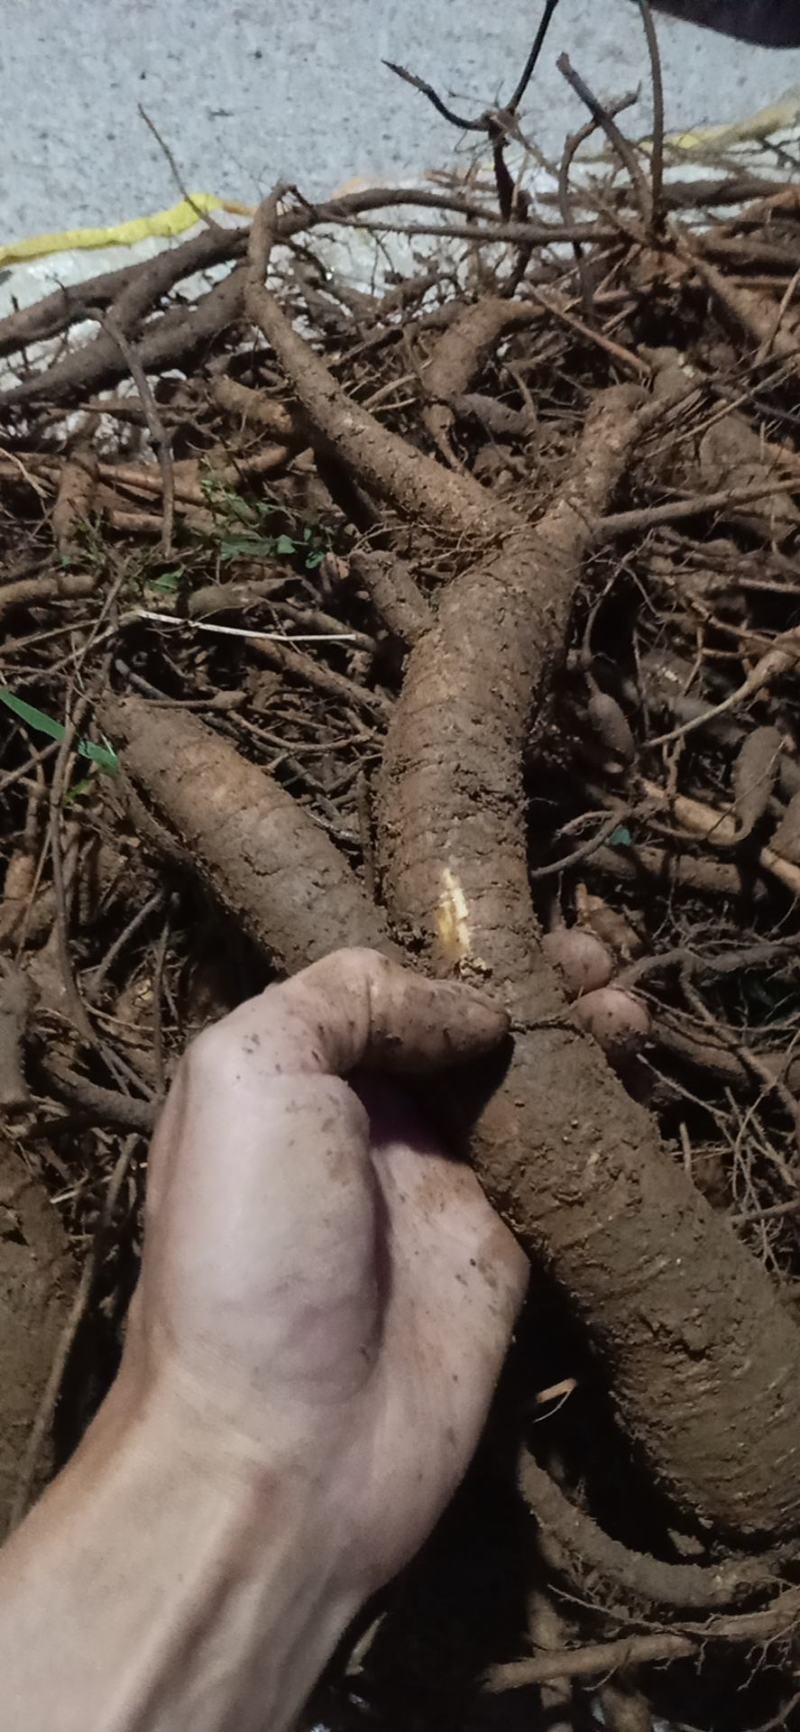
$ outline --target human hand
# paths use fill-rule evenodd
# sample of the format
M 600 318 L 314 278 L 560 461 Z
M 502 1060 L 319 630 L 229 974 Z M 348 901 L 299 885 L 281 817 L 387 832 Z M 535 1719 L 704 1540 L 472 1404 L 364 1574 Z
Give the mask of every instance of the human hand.
M 0 1667 L 12 1722 L 24 1732 L 74 1732 L 111 1725 L 119 1732 L 287 1732 L 358 1606 L 409 1559 L 454 1491 L 477 1440 L 526 1282 L 526 1259 L 486 1202 L 471 1171 L 445 1158 L 405 1097 L 378 1072 L 418 1072 L 479 1055 L 502 1037 L 504 1019 L 467 987 L 429 983 L 368 951 L 342 951 L 244 1005 L 193 1044 L 179 1067 L 150 1152 L 143 1264 L 118 1377 L 68 1464 L 0 1553 Z
M 343 950 L 247 1003 L 196 1040 L 181 1063 L 154 1138 L 149 1171 L 144 1260 L 131 1315 L 120 1384 L 138 1387 L 143 1376 L 184 1413 L 193 1438 L 228 1460 L 238 1452 L 304 1487 L 304 1496 L 319 1503 L 319 1527 L 336 1551 L 336 1568 L 358 1599 L 395 1574 L 421 1544 L 459 1482 L 476 1445 L 527 1280 L 527 1260 L 485 1199 L 471 1170 L 446 1157 L 404 1094 L 374 1073 L 418 1073 L 475 1057 L 495 1045 L 504 1032 L 503 1017 L 467 986 L 428 982 L 372 952 Z

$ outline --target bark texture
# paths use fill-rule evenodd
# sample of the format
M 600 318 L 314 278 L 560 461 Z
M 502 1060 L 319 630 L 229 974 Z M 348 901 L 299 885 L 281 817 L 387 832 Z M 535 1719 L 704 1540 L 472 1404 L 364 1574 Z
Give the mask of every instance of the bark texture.
M 102 726 L 123 749 L 125 779 L 153 839 L 164 853 L 190 868 L 231 915 L 283 972 L 291 973 L 342 945 L 359 945 L 386 949 L 386 929 L 381 913 L 371 905 L 342 855 L 309 815 L 277 783 L 191 714 L 156 706 L 141 698 L 106 699 L 101 712 Z
M 594 1043 L 571 1024 L 559 982 L 540 951 L 529 886 L 522 762 L 531 717 L 558 667 L 594 518 L 601 513 L 643 425 L 635 388 L 620 386 L 599 398 L 586 424 L 573 476 L 537 529 L 512 538 L 445 591 L 436 623 L 414 648 L 387 740 L 379 808 L 380 855 L 384 891 L 392 918 L 424 948 L 430 967 L 497 984 L 513 1017 L 515 1041 L 506 1076 L 480 1116 L 471 1151 L 483 1184 L 525 1245 L 551 1268 L 605 1355 L 616 1411 L 664 1488 L 687 1510 L 734 1536 L 785 1534 L 800 1523 L 800 1337 L 765 1275 L 661 1147 L 650 1116 L 631 1100 Z

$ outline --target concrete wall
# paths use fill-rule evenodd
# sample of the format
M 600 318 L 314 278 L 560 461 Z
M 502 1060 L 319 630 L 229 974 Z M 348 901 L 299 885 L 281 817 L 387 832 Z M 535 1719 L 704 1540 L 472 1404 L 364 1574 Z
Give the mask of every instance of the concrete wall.
M 116 220 L 173 202 L 176 194 L 167 164 L 136 110 L 141 102 L 175 152 L 186 186 L 254 201 L 278 177 L 295 181 L 309 194 L 323 194 L 357 173 L 404 172 L 444 162 L 458 141 L 421 96 L 398 82 L 381 64 L 382 56 L 404 62 L 474 112 L 510 92 L 523 62 L 540 11 L 536 0 L 273 0 L 4 0 L 0 92 L 3 150 L 0 171 L 0 241 L 56 227 Z M 580 111 L 554 66 L 563 48 L 602 95 L 618 94 L 648 80 L 641 25 L 631 0 L 562 0 L 523 116 L 529 133 L 555 152 Z M 671 125 L 742 117 L 800 82 L 800 51 L 758 51 L 665 18 L 660 27 Z M 638 119 L 627 123 L 643 133 L 650 107 L 645 94 Z

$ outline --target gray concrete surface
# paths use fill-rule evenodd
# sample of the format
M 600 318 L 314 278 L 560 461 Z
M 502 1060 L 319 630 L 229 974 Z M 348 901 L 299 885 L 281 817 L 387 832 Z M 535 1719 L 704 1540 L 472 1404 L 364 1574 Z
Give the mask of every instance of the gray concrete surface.
M 513 87 L 539 13 L 539 0 L 203 0 L 3 0 L 0 106 L 3 146 L 0 168 L 0 242 L 46 229 L 117 220 L 171 203 L 176 195 L 167 164 L 136 110 L 141 102 L 171 145 L 187 186 L 252 201 L 279 176 L 295 181 L 310 194 L 325 193 L 356 174 L 401 174 L 445 161 L 457 142 L 452 131 L 413 90 L 400 84 L 381 64 L 382 57 L 400 60 L 476 111 Z M 563 47 L 602 95 L 618 94 L 647 79 L 641 24 L 631 0 L 562 0 L 525 111 L 528 131 L 551 150 L 575 123 L 577 105 L 554 67 Z M 800 83 L 800 51 L 756 50 L 664 18 L 660 27 L 670 125 L 739 118 Z M 646 131 L 649 105 L 644 97 L 636 130 Z

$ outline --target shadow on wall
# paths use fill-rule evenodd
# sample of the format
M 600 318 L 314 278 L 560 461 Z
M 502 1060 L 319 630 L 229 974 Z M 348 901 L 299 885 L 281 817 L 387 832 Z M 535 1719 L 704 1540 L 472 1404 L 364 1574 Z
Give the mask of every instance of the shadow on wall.
M 797 0 L 653 0 L 657 9 L 678 19 L 714 29 L 742 40 L 768 47 L 800 47 L 800 7 Z

